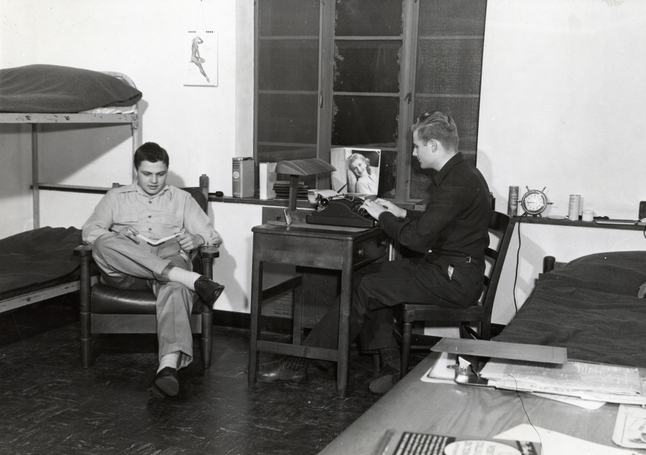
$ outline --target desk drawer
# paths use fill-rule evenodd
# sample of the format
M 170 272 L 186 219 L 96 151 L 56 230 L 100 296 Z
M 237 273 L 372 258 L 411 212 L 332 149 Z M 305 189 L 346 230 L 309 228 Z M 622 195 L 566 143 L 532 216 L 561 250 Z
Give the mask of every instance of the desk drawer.
M 388 236 L 383 232 L 374 237 L 357 242 L 354 246 L 354 250 L 353 257 L 355 266 L 360 266 L 386 256 L 388 252 L 389 242 Z

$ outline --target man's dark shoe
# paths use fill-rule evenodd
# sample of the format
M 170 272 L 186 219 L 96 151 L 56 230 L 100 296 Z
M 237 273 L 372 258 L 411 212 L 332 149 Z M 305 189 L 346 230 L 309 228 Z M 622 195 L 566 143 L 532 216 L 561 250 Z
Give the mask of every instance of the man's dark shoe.
M 205 304 L 211 308 L 213 308 L 214 303 L 215 303 L 223 291 L 225 287 L 224 286 L 205 277 L 203 275 L 195 281 L 194 286 L 196 292 Z
M 399 380 L 401 374 L 400 369 L 394 367 L 387 363 L 386 366 L 382 368 L 377 377 L 373 380 L 371 382 L 369 386 L 370 391 L 377 394 L 383 394 L 389 391 Z
M 147 389 L 150 395 L 156 398 L 162 398 L 162 399 L 167 397 L 167 395 L 156 386 L 153 380 Z
M 282 359 L 261 365 L 258 372 L 258 381 L 265 383 L 273 383 L 286 382 L 298 384 L 303 384 L 307 382 L 307 364 L 297 370 L 290 370 L 287 365 L 285 359 Z
M 152 395 L 160 398 L 164 397 L 159 395 L 158 391 L 167 396 L 176 396 L 179 390 L 179 384 L 177 370 L 171 367 L 165 367 L 157 373 L 151 385 L 148 390 Z

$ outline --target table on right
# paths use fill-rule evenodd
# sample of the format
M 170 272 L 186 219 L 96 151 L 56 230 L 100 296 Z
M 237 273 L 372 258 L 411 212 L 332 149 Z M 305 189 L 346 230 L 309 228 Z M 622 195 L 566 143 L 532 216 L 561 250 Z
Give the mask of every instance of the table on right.
M 403 379 L 324 449 L 321 455 L 344 454 L 361 454 L 380 455 L 391 452 L 403 431 L 444 435 L 489 438 L 522 424 L 531 425 L 616 449 L 621 449 L 611 441 L 619 405 L 607 403 L 597 410 L 589 410 L 530 394 L 469 385 L 431 383 L 420 380 L 438 359 L 439 353 L 433 352 L 408 373 Z M 389 450 L 384 451 L 385 435 L 390 429 L 396 433 L 389 444 Z M 646 450 L 629 449 L 636 453 L 646 453 Z

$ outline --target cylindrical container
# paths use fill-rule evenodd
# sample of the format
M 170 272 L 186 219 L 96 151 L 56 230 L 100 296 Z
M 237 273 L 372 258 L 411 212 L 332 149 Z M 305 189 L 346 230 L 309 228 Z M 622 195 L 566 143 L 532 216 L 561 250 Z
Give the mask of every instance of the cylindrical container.
M 209 186 L 209 179 L 208 175 L 204 174 L 202 174 L 199 179 L 200 185 L 201 186 L 208 188 Z
M 570 195 L 569 201 L 568 218 L 571 220 L 579 220 L 579 215 L 581 211 L 581 195 Z
M 517 216 L 519 190 L 519 186 L 509 186 L 508 211 L 508 216 Z
M 585 221 L 590 222 L 594 220 L 594 212 L 590 210 L 583 210 L 582 213 L 582 221 Z

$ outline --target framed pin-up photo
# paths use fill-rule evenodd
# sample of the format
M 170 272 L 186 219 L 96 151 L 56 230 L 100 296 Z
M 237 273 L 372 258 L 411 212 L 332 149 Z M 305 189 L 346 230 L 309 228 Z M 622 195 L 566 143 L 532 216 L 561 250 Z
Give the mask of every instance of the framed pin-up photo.
M 331 174 L 332 184 L 332 189 L 340 193 L 344 194 L 365 196 L 370 195 L 377 195 L 379 184 L 379 180 L 381 161 L 381 149 L 347 147 L 331 148 L 331 164 L 337 169 Z
M 189 86 L 217 86 L 218 80 L 218 42 L 217 35 L 213 30 L 201 31 L 188 31 L 186 41 L 184 47 L 184 54 L 186 58 L 185 65 L 185 72 L 184 85 Z

